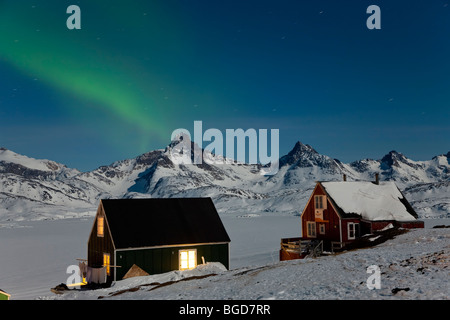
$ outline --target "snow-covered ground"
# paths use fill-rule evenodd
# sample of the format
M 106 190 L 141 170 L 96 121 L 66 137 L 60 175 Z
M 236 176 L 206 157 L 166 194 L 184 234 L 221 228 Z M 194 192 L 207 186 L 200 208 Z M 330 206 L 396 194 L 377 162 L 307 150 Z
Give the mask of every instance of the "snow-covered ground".
M 0 288 L 11 294 L 13 299 L 96 299 L 101 296 L 107 299 L 300 299 L 450 299 L 450 229 L 430 229 L 435 224 L 450 224 L 449 219 L 427 220 L 425 229 L 414 230 L 373 248 L 346 252 L 339 255 L 292 261 L 278 262 L 278 255 L 280 238 L 300 236 L 300 217 L 285 214 L 265 213 L 246 215 L 220 215 L 232 241 L 230 249 L 231 261 L 230 271 L 224 271 L 216 264 L 203 265 L 194 270 L 142 277 L 119 281 L 112 288 L 90 291 L 68 292 L 62 295 L 54 295 L 49 289 L 68 280 L 67 267 L 77 263 L 76 258 L 86 258 L 88 237 L 94 218 L 83 218 L 48 221 L 39 221 L 0 223 Z M 378 265 L 381 271 L 381 289 L 368 290 L 366 283 L 369 276 L 366 269 L 371 265 Z M 149 291 L 153 286 L 145 285 L 156 282 L 163 283 L 213 273 L 217 275 L 195 280 L 179 282 Z M 116 292 L 131 288 L 139 288 L 135 291 L 112 296 Z M 410 288 L 393 294 L 393 288 Z
M 78 264 L 77 258 L 87 258 L 87 241 L 93 222 L 93 217 L 86 218 L 34 221 L 0 222 L 0 289 L 12 294 L 12 299 L 34 299 L 41 295 L 49 295 L 51 288 L 61 283 L 65 283 L 69 275 L 66 271 L 68 266 Z M 278 253 L 280 238 L 297 236 L 300 231 L 300 221 L 298 216 L 282 214 L 253 214 L 251 215 L 222 215 L 222 220 L 232 241 L 230 245 L 230 268 L 238 268 L 250 265 L 261 265 L 278 261 Z

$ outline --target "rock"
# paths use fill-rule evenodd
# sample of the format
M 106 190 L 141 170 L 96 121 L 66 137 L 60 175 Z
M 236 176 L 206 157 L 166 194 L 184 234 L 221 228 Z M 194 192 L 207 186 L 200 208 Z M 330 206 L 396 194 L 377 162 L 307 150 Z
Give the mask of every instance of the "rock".
M 65 290 L 66 291 L 71 290 L 63 283 L 60 284 L 55 287 L 50 289 L 51 291 L 52 292 L 56 294 L 63 294 Z
M 400 291 L 408 291 L 411 289 L 408 287 L 406 288 L 395 288 L 390 291 L 394 294 L 395 294 L 399 292 Z

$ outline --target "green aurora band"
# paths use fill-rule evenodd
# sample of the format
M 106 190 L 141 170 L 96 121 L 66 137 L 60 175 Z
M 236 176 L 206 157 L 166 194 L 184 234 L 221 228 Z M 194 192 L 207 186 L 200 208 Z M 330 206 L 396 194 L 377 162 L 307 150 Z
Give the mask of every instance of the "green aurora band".
M 82 6 L 82 30 L 67 30 L 65 22 L 69 16 L 65 11 L 68 5 L 59 1 L 49 1 L 39 6 L 34 6 L 28 1 L 2 1 L 0 5 L 0 63 L 6 63 L 27 76 L 44 82 L 52 89 L 60 93 L 64 98 L 61 104 L 64 108 L 80 108 L 80 100 L 85 107 L 101 108 L 108 115 L 125 122 L 142 133 L 142 148 L 146 149 L 146 143 L 151 139 L 169 139 L 163 133 L 165 128 L 164 117 L 150 95 L 148 88 L 151 78 L 142 75 L 143 66 L 139 65 L 133 57 L 122 50 L 121 43 L 115 43 L 111 39 L 100 44 L 93 31 L 84 31 L 85 21 L 96 19 L 83 14 L 83 8 L 90 6 L 91 12 L 101 13 L 104 8 L 92 8 L 93 4 Z M 113 21 L 120 21 L 119 14 L 126 16 L 121 7 L 121 12 L 111 10 L 107 11 L 109 21 L 100 27 L 100 32 L 112 26 Z M 72 99 L 78 102 L 69 101 Z

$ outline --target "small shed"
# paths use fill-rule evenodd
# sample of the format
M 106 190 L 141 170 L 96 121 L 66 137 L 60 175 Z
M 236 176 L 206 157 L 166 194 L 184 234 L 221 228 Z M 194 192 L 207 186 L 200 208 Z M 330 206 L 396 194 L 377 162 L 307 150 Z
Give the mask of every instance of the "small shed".
M 416 213 L 394 182 L 379 182 L 377 178 L 376 182 L 358 181 L 317 182 L 315 187 L 301 215 L 302 237 L 281 239 L 280 260 L 286 260 L 303 257 L 298 247 L 304 242 L 320 242 L 324 250 L 332 250 L 336 248 L 341 248 L 366 234 L 381 230 L 391 225 L 395 227 L 408 228 L 424 228 L 424 221 L 419 221 Z
M 0 289 L 0 300 L 9 300 L 11 296 L 11 295 Z
M 149 199 L 111 199 L 101 200 L 95 218 L 88 242 L 88 268 L 106 268 L 107 282 L 122 280 L 130 269 L 138 267 L 148 274 L 157 274 L 175 270 L 191 269 L 204 262 L 221 262 L 228 270 L 229 266 L 229 247 L 230 239 L 218 214 L 211 198 L 153 198 Z

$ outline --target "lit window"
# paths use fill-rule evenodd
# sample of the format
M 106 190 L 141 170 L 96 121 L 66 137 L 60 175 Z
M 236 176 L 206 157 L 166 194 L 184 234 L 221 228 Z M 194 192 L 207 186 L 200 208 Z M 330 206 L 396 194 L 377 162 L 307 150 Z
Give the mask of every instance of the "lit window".
M 97 236 L 99 237 L 103 237 L 104 235 L 104 218 L 102 217 L 98 217 L 97 222 Z
M 180 261 L 179 265 L 181 270 L 194 269 L 197 265 L 197 256 L 195 248 L 190 250 L 180 250 L 179 253 L 179 257 Z
M 106 253 L 104 253 L 103 256 L 103 266 L 107 268 L 106 269 L 107 275 L 110 275 L 110 255 Z

